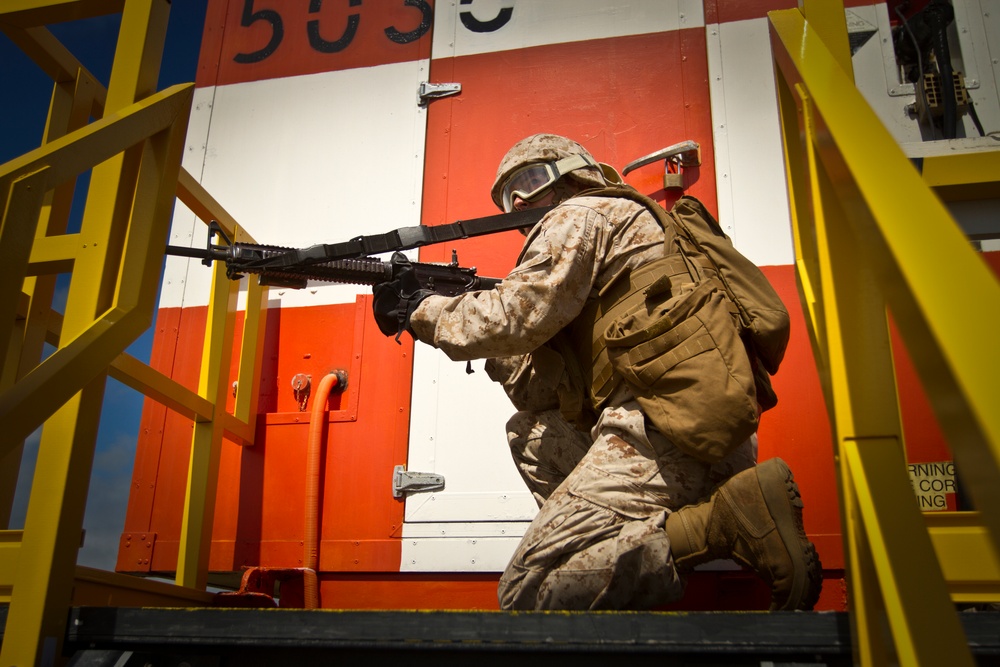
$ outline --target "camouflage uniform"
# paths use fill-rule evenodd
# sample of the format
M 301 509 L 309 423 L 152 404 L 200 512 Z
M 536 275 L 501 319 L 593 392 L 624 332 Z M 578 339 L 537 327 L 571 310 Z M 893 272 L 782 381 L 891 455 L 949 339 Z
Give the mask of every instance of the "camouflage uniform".
M 502 577 L 499 590 L 500 606 L 507 609 L 577 609 L 646 608 L 680 598 L 684 583 L 675 570 L 664 526 L 667 514 L 706 496 L 715 484 L 755 463 L 750 441 L 714 467 L 684 454 L 648 423 L 626 387 L 620 388 L 599 416 L 588 438 L 576 434 L 558 412 L 561 365 L 544 345 L 576 319 L 588 298 L 621 271 L 663 256 L 663 230 L 641 205 L 624 199 L 580 196 L 561 203 L 530 232 L 515 268 L 497 288 L 453 297 L 429 296 L 413 312 L 409 325 L 416 338 L 443 350 L 452 359 L 494 358 L 491 375 L 502 378 L 518 412 L 509 423 L 509 440 L 523 477 L 541 506 Z M 539 358 L 526 356 L 539 349 L 547 351 Z

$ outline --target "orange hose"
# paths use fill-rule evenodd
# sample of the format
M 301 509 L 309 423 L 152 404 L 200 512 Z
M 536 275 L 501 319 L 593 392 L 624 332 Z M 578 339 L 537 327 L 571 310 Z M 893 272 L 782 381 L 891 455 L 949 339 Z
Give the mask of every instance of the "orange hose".
M 335 372 L 322 377 L 314 397 L 309 426 L 305 480 L 305 515 L 303 564 L 304 568 L 304 606 L 308 609 L 319 609 L 319 590 L 316 572 L 318 567 L 319 527 L 319 516 L 320 464 L 323 435 L 326 430 L 326 406 L 330 392 L 340 383 L 340 378 Z

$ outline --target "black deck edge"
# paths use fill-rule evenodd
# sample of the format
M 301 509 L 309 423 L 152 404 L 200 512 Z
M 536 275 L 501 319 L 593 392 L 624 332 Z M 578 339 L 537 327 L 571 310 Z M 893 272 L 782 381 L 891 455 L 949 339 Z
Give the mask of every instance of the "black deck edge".
M 850 616 L 844 612 L 505 612 L 483 611 L 368 611 L 261 609 L 75 607 L 69 610 L 66 638 L 66 650 L 111 648 L 132 651 L 194 650 L 221 654 L 235 650 L 380 650 L 530 653 L 670 654 L 696 656 L 851 656 Z M 974 656 L 1000 658 L 1000 612 L 959 613 Z M 6 622 L 6 606 L 0 604 L 0 622 Z
M 95 645 L 183 645 L 222 646 L 231 644 L 282 647 L 346 647 L 395 646 L 412 648 L 433 647 L 497 648 L 535 650 L 738 652 L 850 654 L 851 634 L 849 615 L 843 612 L 504 612 L 482 611 L 370 611 L 196 608 L 176 609 L 78 607 L 71 610 L 67 630 L 67 643 Z M 1000 612 L 960 613 L 973 652 L 1000 655 Z
M 694 612 L 531 612 L 268 610 L 244 609 L 151 609 L 82 607 L 71 610 L 66 642 L 76 645 L 129 647 L 181 645 L 210 647 L 239 646 L 314 648 L 457 648 L 476 650 L 678 652 L 797 654 L 814 653 L 849 655 L 851 646 L 848 615 L 834 612 Z

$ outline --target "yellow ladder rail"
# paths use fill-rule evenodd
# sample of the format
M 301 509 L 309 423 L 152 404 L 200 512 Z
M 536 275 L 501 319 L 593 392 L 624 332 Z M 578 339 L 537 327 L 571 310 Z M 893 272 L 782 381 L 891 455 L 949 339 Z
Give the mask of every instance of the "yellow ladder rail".
M 810 13 L 818 4 L 806 2 L 804 8 L 769 13 L 792 215 L 799 291 L 833 428 L 856 660 L 862 664 L 973 664 L 953 601 L 996 600 L 1000 576 L 1000 416 L 993 407 L 993 384 L 1000 369 L 1000 357 L 992 340 L 1000 318 L 995 308 L 981 309 L 980 304 L 1000 304 L 1000 287 L 928 185 L 956 187 L 955 181 L 932 175 L 924 181 L 857 90 L 839 40 L 826 40 L 834 33 L 825 21 L 844 18 L 842 3 L 828 3 L 823 13 Z M 887 319 L 891 310 L 980 513 L 927 518 L 921 514 L 908 479 Z M 940 281 L 940 266 L 948 266 L 949 281 Z M 996 174 L 996 155 L 989 159 Z
M 0 663 L 23 665 L 47 664 L 59 655 L 69 603 L 88 604 L 184 606 L 211 604 L 212 596 L 204 591 L 208 556 L 205 526 L 210 530 L 217 479 L 203 452 L 215 457 L 223 435 L 242 445 L 252 445 L 268 290 L 250 284 L 242 334 L 236 406 L 232 415 L 226 411 L 226 393 L 204 383 L 195 393 L 124 352 L 151 325 L 173 203 L 178 198 L 203 221 L 218 220 L 232 239 L 254 241 L 180 165 L 193 91 L 190 83 L 155 92 L 170 0 L 12 0 L 0 6 L 0 28 L 52 77 L 55 86 L 41 147 L 0 167 L 0 259 L 17 279 L 0 283 L 0 350 L 4 351 L 0 388 L 0 598 L 9 606 Z M 195 421 L 208 436 L 209 448 L 195 440 L 181 545 L 187 587 L 144 581 L 138 578 L 76 566 L 105 380 L 109 375 Z M 43 25 L 113 13 L 123 14 L 110 84 L 106 90 Z M 228 295 L 209 303 L 212 323 L 201 368 L 221 386 L 226 383 L 232 345 L 236 284 L 217 270 L 214 293 Z M 7 530 L 24 438 L 42 425 L 42 435 L 24 530 Z M 80 232 L 66 233 L 75 178 L 87 170 L 93 171 Z M 69 296 L 64 314 L 52 309 L 55 273 L 71 273 Z M 43 360 L 41 347 L 47 342 L 56 350 Z

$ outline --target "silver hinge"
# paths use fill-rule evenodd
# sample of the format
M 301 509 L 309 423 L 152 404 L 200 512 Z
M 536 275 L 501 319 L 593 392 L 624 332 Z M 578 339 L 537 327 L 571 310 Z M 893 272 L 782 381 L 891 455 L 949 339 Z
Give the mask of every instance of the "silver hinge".
M 413 472 L 406 471 L 404 465 L 396 465 L 393 471 L 392 493 L 394 498 L 399 498 L 408 493 L 435 491 L 445 489 L 445 480 L 443 475 L 433 473 Z
M 431 100 L 458 94 L 461 92 L 461 83 L 439 83 L 421 82 L 418 91 L 418 96 L 419 106 L 424 107 L 428 105 Z

